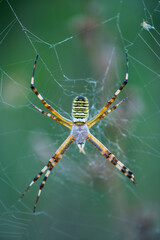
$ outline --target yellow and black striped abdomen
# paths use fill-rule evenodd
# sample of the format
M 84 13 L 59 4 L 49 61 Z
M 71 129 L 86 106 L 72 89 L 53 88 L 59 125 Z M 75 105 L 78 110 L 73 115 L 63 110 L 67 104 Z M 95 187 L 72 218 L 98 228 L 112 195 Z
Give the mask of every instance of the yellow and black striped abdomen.
M 78 124 L 85 123 L 89 114 L 89 103 L 87 98 L 88 97 L 78 96 L 73 100 L 72 109 L 73 122 Z

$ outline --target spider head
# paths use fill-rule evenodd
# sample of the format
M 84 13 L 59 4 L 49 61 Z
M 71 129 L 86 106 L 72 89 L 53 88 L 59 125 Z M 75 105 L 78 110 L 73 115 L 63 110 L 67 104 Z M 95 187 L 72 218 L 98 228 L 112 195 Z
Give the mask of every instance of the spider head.
M 86 121 L 88 117 L 89 113 L 89 103 L 87 97 L 79 96 L 78 96 L 73 100 L 72 107 L 72 112 L 73 122 L 78 124 L 79 125 L 84 124 Z

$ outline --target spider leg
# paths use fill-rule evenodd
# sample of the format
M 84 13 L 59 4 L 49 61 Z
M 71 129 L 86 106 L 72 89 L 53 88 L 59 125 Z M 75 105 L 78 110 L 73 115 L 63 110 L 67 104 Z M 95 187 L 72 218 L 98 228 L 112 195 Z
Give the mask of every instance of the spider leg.
M 35 205 L 33 211 L 35 212 L 38 201 L 42 190 L 50 173 L 53 168 L 60 160 L 63 156 L 64 154 L 70 146 L 74 140 L 73 136 L 71 135 L 70 135 L 57 151 L 55 155 L 54 156 L 54 162 L 53 160 L 50 164 L 50 168 L 47 171 L 43 180 L 40 186 L 38 194 Z
M 126 176 L 135 184 L 136 184 L 136 181 L 134 176 L 132 172 L 133 171 L 131 171 L 122 163 L 118 160 L 116 158 L 102 143 L 91 134 L 89 132 L 87 139 L 90 143 L 92 143 L 99 152 L 108 160 L 114 165 L 115 165 L 117 169 L 118 169 Z
M 49 167 L 50 167 L 52 163 L 53 167 L 62 157 L 67 150 L 70 146 L 71 144 L 74 140 L 73 136 L 71 135 L 69 135 L 69 136 L 58 149 L 51 159 L 49 161 L 47 165 L 43 167 L 43 168 L 35 177 L 29 185 L 22 195 L 22 198 L 29 189 L 39 178 L 48 168 Z
M 122 90 L 124 88 L 128 81 L 128 55 L 126 52 L 126 63 L 127 67 L 126 72 L 125 80 L 120 87 L 115 93 L 113 96 L 101 110 L 94 118 L 89 121 L 88 120 L 88 125 L 89 125 L 96 121 L 97 119 L 98 118 L 107 110 L 110 105 L 114 102 L 118 95 Z
M 64 125 L 64 122 L 70 125 L 71 126 L 74 124 L 69 120 L 60 115 L 56 110 L 55 111 L 51 105 L 50 105 L 45 101 L 40 93 L 39 94 L 37 90 L 34 86 L 34 77 L 35 69 L 38 57 L 38 56 L 37 54 L 36 59 L 34 65 L 32 76 L 31 81 L 31 88 L 36 95 L 41 101 L 43 105 L 57 117 L 63 121 L 60 123 Z
M 106 111 L 91 123 L 89 124 L 88 122 L 87 124 L 89 128 L 90 128 L 103 118 L 112 111 L 118 108 L 119 105 L 126 100 L 127 100 L 127 97 L 122 100 L 117 104 L 110 109 L 109 109 Z
M 31 104 L 31 105 L 43 114 L 53 119 L 62 124 L 70 129 L 73 128 L 71 126 L 61 120 L 61 119 L 54 116 L 49 113 L 47 113 L 33 104 Z
M 22 199 L 26 193 L 29 189 L 39 178 L 47 169 L 50 165 L 52 163 L 50 163 L 52 159 L 53 158 L 51 158 L 48 163 L 35 177 L 29 185 L 21 196 Z
M 45 175 L 45 177 L 44 177 L 39 189 L 38 194 L 35 205 L 34 206 L 33 212 L 35 212 L 36 208 L 40 195 L 43 188 L 50 173 L 54 166 L 60 159 L 57 161 L 58 160 L 54 160 L 54 161 L 51 165 L 49 169 L 49 171 L 48 169 Z

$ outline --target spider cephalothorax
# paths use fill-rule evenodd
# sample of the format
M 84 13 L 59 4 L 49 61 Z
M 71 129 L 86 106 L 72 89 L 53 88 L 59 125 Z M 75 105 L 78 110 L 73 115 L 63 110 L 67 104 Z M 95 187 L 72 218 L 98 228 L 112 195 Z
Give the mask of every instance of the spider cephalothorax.
M 65 118 L 56 111 L 53 107 L 48 104 L 38 92 L 34 85 L 34 76 L 35 68 L 38 57 L 38 54 L 35 61 L 31 82 L 31 87 L 32 89 L 43 104 L 52 114 L 48 113 L 33 105 L 35 108 L 43 114 L 53 119 L 62 124 L 71 130 L 71 132 L 67 139 L 63 143 L 58 149 L 48 162 L 32 181 L 22 195 L 22 198 L 28 190 L 39 178 L 44 172 L 46 172 L 45 176 L 40 186 L 38 194 L 34 208 L 34 212 L 42 190 L 50 173 L 53 168 L 59 161 L 73 142 L 76 141 L 79 148 L 80 152 L 84 153 L 84 145 L 86 140 L 90 142 L 97 150 L 119 170 L 126 176 L 135 184 L 136 182 L 133 173 L 110 152 L 103 144 L 90 133 L 89 129 L 108 114 L 112 111 L 116 109 L 120 104 L 126 100 L 126 98 L 122 100 L 112 108 L 108 109 L 115 100 L 118 95 L 127 83 L 128 79 L 128 56 L 126 53 L 127 68 L 125 80 L 120 87 L 113 96 L 95 117 L 88 121 L 87 121 L 89 113 L 89 105 L 87 97 L 80 96 L 76 97 L 73 101 L 72 109 L 72 113 L 73 121 Z
M 89 133 L 89 129 L 87 125 L 88 124 L 85 124 L 81 125 L 73 125 L 71 132 L 71 133 L 76 141 L 79 149 L 81 153 L 82 152 L 84 154 L 85 154 L 84 147 L 86 139 Z

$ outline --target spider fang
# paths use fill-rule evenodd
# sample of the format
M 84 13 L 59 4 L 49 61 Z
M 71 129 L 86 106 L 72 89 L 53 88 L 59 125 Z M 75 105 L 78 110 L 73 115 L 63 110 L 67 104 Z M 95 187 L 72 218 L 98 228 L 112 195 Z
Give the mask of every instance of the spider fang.
M 78 146 L 80 153 L 83 153 L 85 155 L 86 154 L 84 150 L 84 148 L 85 144 L 78 144 Z

